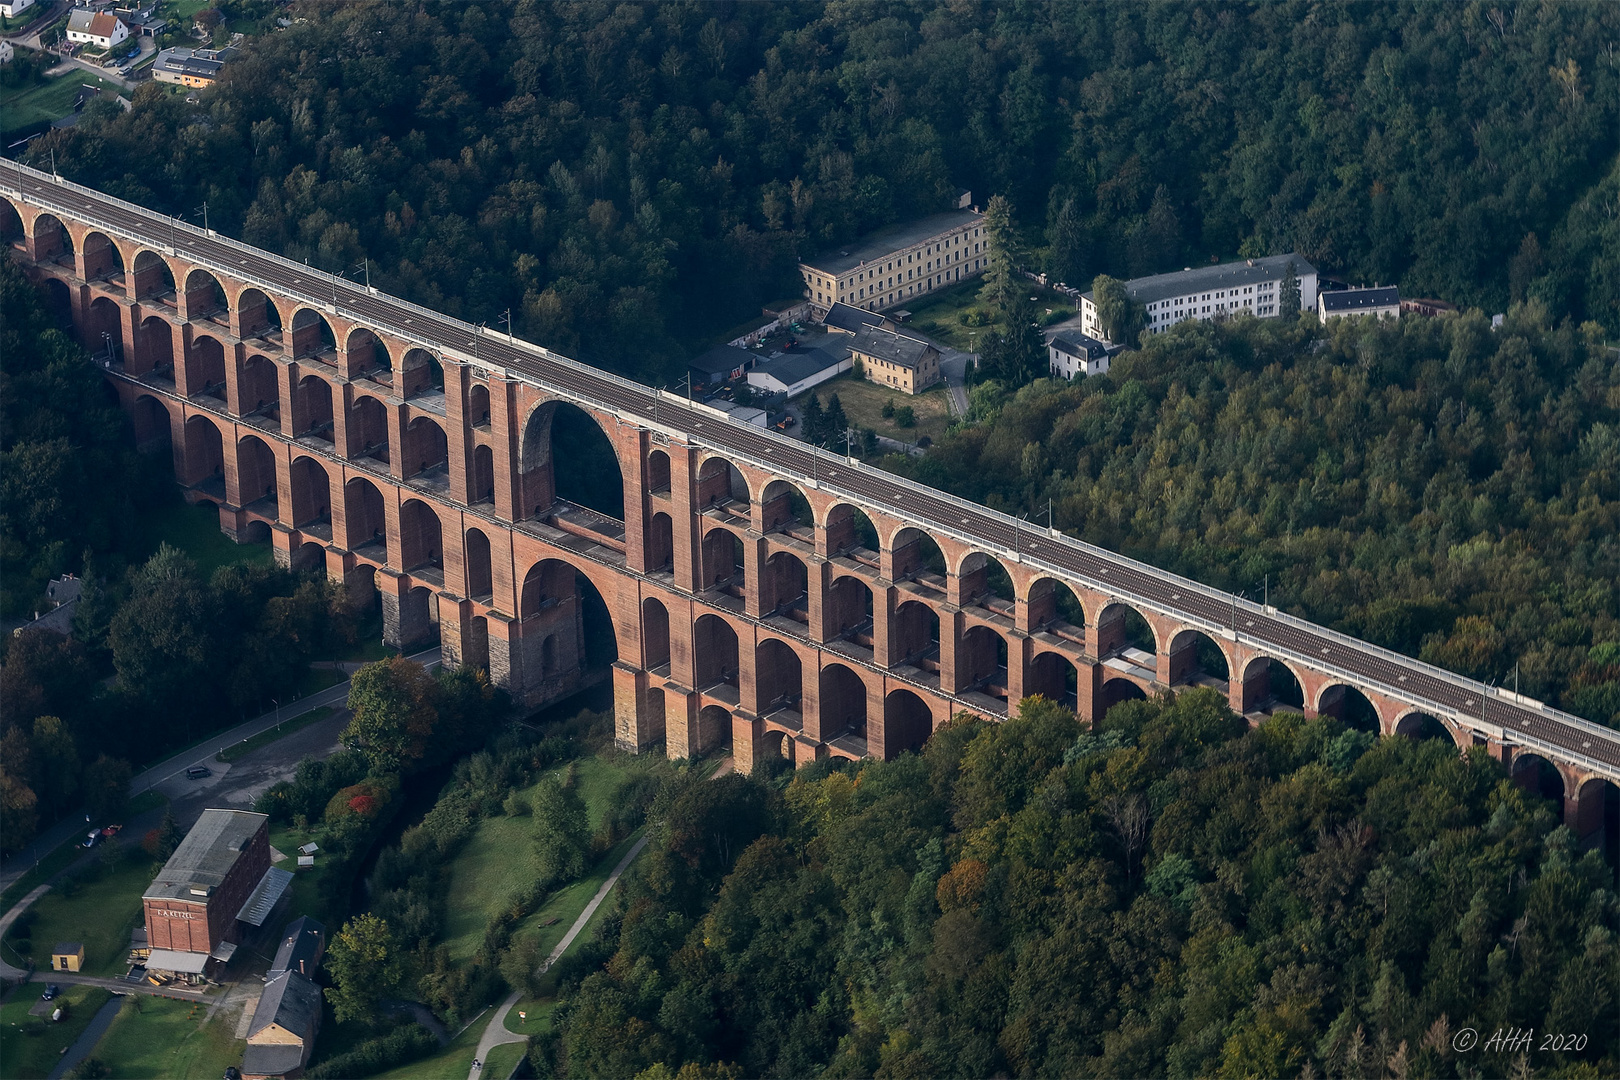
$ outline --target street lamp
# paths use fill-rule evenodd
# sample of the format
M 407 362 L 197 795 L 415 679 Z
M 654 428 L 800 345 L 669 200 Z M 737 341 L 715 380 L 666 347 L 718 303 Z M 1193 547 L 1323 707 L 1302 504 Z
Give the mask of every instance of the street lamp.
M 109 368 L 113 359 L 112 336 L 109 332 L 103 331 L 101 334 L 107 349 L 107 358 Z
M 279 733 L 281 725 L 280 716 L 279 717 L 280 704 L 278 699 L 273 699 L 273 703 L 276 707 L 275 711 L 276 715 L 276 726 Z

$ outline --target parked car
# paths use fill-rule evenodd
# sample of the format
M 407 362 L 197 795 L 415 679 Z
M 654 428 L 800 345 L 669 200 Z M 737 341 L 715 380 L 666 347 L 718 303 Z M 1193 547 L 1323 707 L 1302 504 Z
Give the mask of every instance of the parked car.
M 41 996 L 41 1000 L 46 1001 L 54 1000 L 60 993 L 60 989 L 58 985 L 53 983 L 48 985 L 45 991 Z
M 93 848 L 102 836 L 100 828 L 91 830 L 82 846 L 86 848 Z
M 196 765 L 186 769 L 186 775 L 188 779 L 199 779 L 211 776 L 211 770 L 206 766 L 200 765 Z

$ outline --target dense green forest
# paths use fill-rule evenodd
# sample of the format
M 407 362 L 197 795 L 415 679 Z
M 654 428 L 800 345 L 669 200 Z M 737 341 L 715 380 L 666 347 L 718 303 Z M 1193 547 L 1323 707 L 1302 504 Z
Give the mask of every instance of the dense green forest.
M 921 754 L 855 768 L 819 763 L 773 785 L 736 777 L 690 786 L 652 804 L 653 844 L 593 952 L 570 964 L 551 1035 L 532 1052 L 543 1076 L 776 1076 L 1369 1077 L 1613 1076 L 1620 1067 L 1620 958 L 1613 874 L 1598 851 L 1581 853 L 1552 803 L 1518 789 L 1482 750 L 1460 759 L 1449 741 L 1376 740 L 1327 720 L 1281 715 L 1253 731 L 1208 690 L 1175 699 L 1118 705 L 1094 733 L 1052 703 L 1027 698 L 1019 716 L 1001 725 L 961 720 L 937 732 Z M 1588 1036 L 1578 1052 L 1486 1049 L 1491 1032 L 1512 1027 Z M 1467 1027 L 1482 1033 L 1479 1046 L 1460 1054 L 1452 1041 Z
M 799 288 L 795 260 L 889 222 L 944 208 L 959 188 L 1009 197 L 1031 267 L 1080 283 L 1103 271 L 1122 277 L 1224 257 L 1298 250 L 1333 272 L 1495 311 L 1528 294 L 1555 311 L 1620 329 L 1620 180 L 1614 175 L 1620 79 L 1614 49 L 1620 18 L 1610 4 L 548 3 L 523 3 L 294 4 L 294 26 L 256 38 L 195 106 L 158 84 L 138 88 L 132 111 L 92 103 L 75 127 L 34 141 L 28 159 L 114 193 L 193 219 L 206 201 L 211 225 L 327 269 L 361 275 L 403 296 L 492 324 L 510 308 L 518 330 L 543 344 L 617 370 L 659 379 L 711 336 Z

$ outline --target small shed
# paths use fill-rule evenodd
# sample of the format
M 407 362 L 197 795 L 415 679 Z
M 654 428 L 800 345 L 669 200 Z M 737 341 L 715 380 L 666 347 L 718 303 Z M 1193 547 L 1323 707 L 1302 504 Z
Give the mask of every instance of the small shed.
M 55 971 L 78 972 L 82 969 L 85 953 L 84 944 L 75 942 L 59 942 L 53 949 L 51 959 L 51 969 Z

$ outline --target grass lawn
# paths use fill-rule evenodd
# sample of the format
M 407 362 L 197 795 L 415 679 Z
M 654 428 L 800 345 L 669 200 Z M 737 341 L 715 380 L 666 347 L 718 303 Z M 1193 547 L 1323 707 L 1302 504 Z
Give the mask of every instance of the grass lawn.
M 490 1080 L 504 1080 L 511 1075 L 518 1062 L 527 1052 L 527 1046 L 524 1042 L 498 1045 L 491 1050 L 485 1060 L 482 1075 Z
M 205 580 L 219 567 L 240 563 L 265 566 L 273 561 L 273 552 L 269 542 L 238 544 L 220 531 L 218 511 L 212 508 L 189 505 L 176 498 L 142 516 L 133 523 L 140 532 L 139 543 L 131 544 L 130 551 L 145 553 L 135 557 L 143 558 L 156 550 L 161 542 L 166 542 L 182 551 L 195 562 L 200 576 Z
M 223 1075 L 226 1068 L 240 1063 L 243 1045 L 234 1038 L 236 1012 L 223 1009 L 205 1024 L 208 1004 L 136 995 L 131 995 L 92 1054 L 108 1066 L 110 1076 L 122 1078 L 173 1078 L 177 1080 L 212 1080 Z
M 225 748 L 216 755 L 216 760 L 227 763 L 233 762 L 260 748 L 330 716 L 336 707 L 328 705 L 285 719 L 279 727 L 273 728 Z M 339 675 L 334 671 L 323 671 L 317 674 Z M 327 680 L 326 686 L 334 685 L 337 679 Z M 291 708 L 284 711 L 292 712 Z
M 62 1053 L 88 1025 L 95 1014 L 112 995 L 103 987 L 69 985 L 57 1001 L 67 1005 L 67 1016 L 59 1023 L 49 1023 L 47 1018 L 29 1016 L 29 1009 L 38 1002 L 42 987 L 33 984 L 0 1009 L 0 1076 L 19 1080 L 44 1079 L 54 1069 Z
M 153 860 L 138 848 L 138 838 L 131 837 L 123 843 L 127 854 L 116 868 L 74 888 L 60 883 L 32 905 L 31 952 L 37 970 L 48 969 L 52 949 L 57 942 L 82 941 L 86 952 L 84 973 L 97 976 L 122 975 L 126 970 L 131 931 L 141 914 L 141 895 L 150 884 L 157 868 Z
M 82 846 L 83 833 L 76 831 L 74 835 L 40 860 L 38 867 L 27 872 L 0 895 L 0 913 L 7 911 L 19 900 L 38 885 L 44 883 L 86 853 Z M 132 818 L 166 804 L 167 798 L 155 791 L 148 791 L 130 800 L 124 811 L 125 818 Z M 139 836 L 126 839 L 126 844 L 138 844 Z
M 918 396 L 907 395 L 846 373 L 813 389 L 825 407 L 833 394 L 837 394 L 846 415 L 855 426 L 871 428 L 881 436 L 914 443 L 926 434 L 936 441 L 944 434 L 949 422 L 948 394 L 944 382 Z M 912 407 L 917 422 L 910 428 L 900 428 L 892 418 L 886 418 L 881 414 L 885 402 L 893 402 L 896 408 L 905 405 Z M 808 399 L 807 393 L 794 400 L 801 408 Z
M 978 303 L 978 293 L 982 285 L 982 279 L 976 278 L 906 305 L 913 314 L 906 327 L 965 351 L 975 351 L 987 332 L 999 329 L 999 323 L 989 322 L 981 326 L 967 326 L 962 321 L 961 314 L 975 308 L 989 319 L 990 310 Z M 1044 327 L 1074 316 L 1076 306 L 1066 296 L 1027 280 L 1036 316 Z
M 444 1049 L 431 1057 L 376 1075 L 378 1080 L 448 1080 L 465 1077 L 470 1070 L 474 1055 L 485 1024 L 482 1018 L 469 1026 Z
M 294 872 L 294 877 L 289 892 L 285 922 L 306 914 L 327 926 L 328 939 L 335 934 L 345 919 L 345 911 L 328 911 L 321 898 L 321 884 L 337 864 L 322 852 L 316 852 L 314 868 L 297 869 L 297 848 L 317 838 L 311 831 L 272 825 L 269 837 L 271 846 L 288 856 L 287 860 L 274 865 Z
M 71 114 L 77 93 L 82 85 L 89 84 L 105 89 L 120 90 L 118 86 L 80 68 L 42 84 L 6 88 L 0 91 L 0 134 L 8 133 L 44 121 L 52 121 Z

